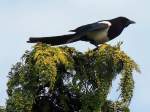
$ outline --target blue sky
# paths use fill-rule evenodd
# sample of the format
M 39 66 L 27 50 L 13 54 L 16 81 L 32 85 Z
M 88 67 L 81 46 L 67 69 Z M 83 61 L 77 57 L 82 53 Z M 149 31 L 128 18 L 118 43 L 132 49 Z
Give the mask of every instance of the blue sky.
M 7 76 L 13 63 L 14 64 L 21 59 L 20 58 L 25 51 L 31 49 L 32 44 L 27 44 L 26 42 L 30 36 L 43 36 L 56 35 L 68 33 L 67 30 L 73 29 L 81 25 L 97 21 L 103 19 L 110 19 L 119 16 L 125 16 L 133 20 L 138 24 L 129 26 L 120 36 L 113 40 L 108 43 L 114 44 L 119 41 L 123 41 L 122 49 L 137 62 L 140 66 L 142 72 L 140 75 L 136 73 L 134 74 L 135 84 L 135 89 L 133 98 L 130 107 L 133 112 L 150 112 L 150 99 L 149 95 L 150 91 L 149 87 L 150 83 L 150 77 L 149 72 L 150 63 L 149 59 L 150 55 L 149 51 L 150 45 L 149 43 L 150 41 L 149 35 L 150 31 L 150 13 L 149 15 L 150 7 L 149 8 L 150 0 L 89 0 L 33 0 L 0 0 L 0 41 L 0 101 L 0 105 L 4 105 L 7 97 L 6 90 L 7 88 L 6 84 L 8 80 Z M 88 43 L 82 42 L 78 42 L 69 45 L 81 51 L 85 51 L 94 47 Z M 114 89 L 111 95 L 115 99 L 116 95 L 115 94 Z M 114 81 L 115 86 L 119 81 Z

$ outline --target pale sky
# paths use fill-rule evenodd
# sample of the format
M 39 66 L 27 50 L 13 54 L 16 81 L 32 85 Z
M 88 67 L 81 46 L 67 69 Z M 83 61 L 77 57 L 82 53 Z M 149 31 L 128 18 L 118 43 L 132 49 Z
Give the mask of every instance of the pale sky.
M 149 87 L 150 83 L 150 70 L 149 72 L 150 62 L 149 60 L 150 56 L 149 50 L 150 48 L 150 39 L 149 35 L 150 31 L 150 0 L 52 0 L 0 0 L 0 35 L 1 33 L 0 41 L 1 39 L 0 46 L 0 105 L 4 105 L 7 97 L 6 91 L 7 87 L 6 84 L 8 80 L 7 76 L 9 71 L 13 64 L 19 61 L 25 50 L 30 50 L 33 44 L 27 44 L 26 42 L 30 36 L 48 36 L 64 34 L 68 31 L 82 25 L 98 21 L 98 20 L 114 18 L 118 16 L 124 16 L 136 21 L 136 24 L 128 27 L 121 35 L 112 41 L 109 42 L 109 44 L 114 44 L 119 41 L 123 41 L 122 49 L 139 64 L 142 72 L 140 75 L 136 73 L 134 75 L 135 82 L 135 86 L 134 95 L 130 107 L 132 112 L 150 112 L 150 96 L 149 98 L 150 91 Z M 94 47 L 88 43 L 84 42 L 78 42 L 69 45 L 81 51 L 86 51 Z M 114 90 L 110 96 L 111 96 L 115 99 L 116 96 Z M 115 81 L 116 84 L 119 81 Z

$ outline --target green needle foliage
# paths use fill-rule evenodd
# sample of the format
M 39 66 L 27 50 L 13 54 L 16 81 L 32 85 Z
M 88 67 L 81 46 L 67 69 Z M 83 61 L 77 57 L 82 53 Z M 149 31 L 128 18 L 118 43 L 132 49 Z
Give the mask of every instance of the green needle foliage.
M 6 112 L 5 107 L 1 106 L 0 107 L 0 112 Z
M 67 47 L 53 47 L 49 45 L 43 44 L 39 44 L 35 45 L 32 51 L 26 51 L 22 58 L 21 62 L 16 63 L 11 69 L 9 73 L 8 90 L 8 97 L 6 109 L 9 112 L 76 112 L 124 112 L 128 112 L 130 111 L 128 107 L 130 103 L 133 93 L 134 86 L 133 73 L 134 70 L 139 71 L 137 64 L 130 58 L 127 54 L 120 50 L 120 43 L 115 46 L 111 46 L 107 44 L 102 44 L 99 48 L 83 53 L 77 51 L 73 48 Z M 121 79 L 119 88 L 120 90 L 120 98 L 116 101 L 110 101 L 106 99 L 110 91 L 112 84 L 113 79 L 118 75 L 121 75 Z

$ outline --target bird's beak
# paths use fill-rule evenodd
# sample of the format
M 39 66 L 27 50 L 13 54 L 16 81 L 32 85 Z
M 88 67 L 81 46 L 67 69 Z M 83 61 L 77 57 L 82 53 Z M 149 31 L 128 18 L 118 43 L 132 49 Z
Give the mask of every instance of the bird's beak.
M 130 20 L 129 19 L 129 24 L 135 24 L 137 22 Z

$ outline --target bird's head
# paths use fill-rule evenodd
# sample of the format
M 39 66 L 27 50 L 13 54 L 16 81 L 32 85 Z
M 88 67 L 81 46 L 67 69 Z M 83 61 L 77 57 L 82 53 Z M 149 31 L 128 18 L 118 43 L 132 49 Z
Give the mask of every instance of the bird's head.
M 132 24 L 135 24 L 136 22 L 129 19 L 125 17 L 119 17 L 114 19 L 118 20 L 124 27 L 130 26 L 128 25 Z

